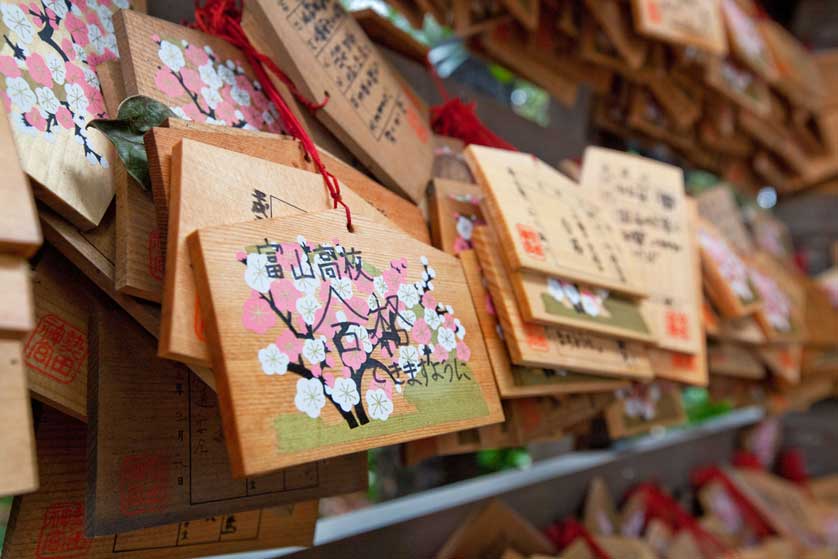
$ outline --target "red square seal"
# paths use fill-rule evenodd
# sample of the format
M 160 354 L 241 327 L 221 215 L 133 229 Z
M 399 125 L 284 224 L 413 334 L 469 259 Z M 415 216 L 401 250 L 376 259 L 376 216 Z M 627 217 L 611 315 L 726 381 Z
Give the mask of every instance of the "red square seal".
M 532 227 L 521 224 L 517 224 L 516 227 L 525 252 L 530 256 L 540 260 L 544 260 L 545 256 L 540 234 Z
M 84 536 L 84 510 L 82 502 L 52 503 L 45 512 L 37 544 L 36 559 L 74 559 L 87 556 L 93 540 Z
M 161 511 L 166 502 L 167 494 L 168 469 L 166 460 L 160 455 L 148 454 L 127 455 L 121 459 L 119 471 L 119 500 L 121 513 L 126 516 L 134 516 L 152 513 Z
M 35 328 L 30 334 L 25 343 L 24 350 L 24 359 L 26 366 L 62 384 L 69 384 L 75 379 L 87 358 L 88 351 L 86 334 L 63 319 L 53 314 L 46 314 L 40 318 Z

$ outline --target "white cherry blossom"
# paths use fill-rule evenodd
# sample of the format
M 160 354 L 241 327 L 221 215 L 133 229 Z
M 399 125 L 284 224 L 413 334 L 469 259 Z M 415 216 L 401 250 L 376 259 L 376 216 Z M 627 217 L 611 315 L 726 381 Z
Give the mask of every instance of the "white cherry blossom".
M 425 321 L 433 331 L 436 331 L 438 327 L 442 324 L 442 319 L 438 313 L 434 309 L 426 308 L 424 311 L 424 315 L 423 317 Z
M 230 94 L 233 100 L 237 103 L 242 106 L 250 106 L 251 100 L 248 92 L 241 88 L 236 85 L 231 88 Z M 233 74 L 228 69 L 227 71 Z
M 389 398 L 383 389 L 378 388 L 371 389 L 366 392 L 365 398 L 367 405 L 369 415 L 374 419 L 385 421 L 388 419 L 393 410 L 393 403 Z
M 340 377 L 335 380 L 334 386 L 331 389 L 333 401 L 338 404 L 344 412 L 350 411 L 352 407 L 360 402 L 360 396 L 355 383 L 351 378 Z
M 12 31 L 16 34 L 21 43 L 27 44 L 31 43 L 35 33 L 35 28 L 20 7 L 15 4 L 4 3 L 0 6 L 0 10 L 4 24 Z
M 160 59 L 168 68 L 174 72 L 179 72 L 186 64 L 182 51 L 179 47 L 165 40 L 162 40 L 159 48 L 158 55 Z
M 591 294 L 587 293 L 583 293 L 581 297 L 581 301 L 584 312 L 590 316 L 595 317 L 599 315 L 601 310 L 600 308 L 600 304 L 596 297 Z
M 172 107 L 171 109 L 174 114 L 179 118 L 185 120 L 191 120 L 191 119 L 184 111 L 181 107 Z
M 413 311 L 409 310 L 400 311 L 396 319 L 396 326 L 409 332 L 411 331 L 416 321 L 416 315 Z
M 557 302 L 562 302 L 564 298 L 564 293 L 562 283 L 558 280 L 554 278 L 548 278 L 547 283 L 548 290 L 548 294 L 554 298 Z
M 78 115 L 86 115 L 89 102 L 81 85 L 73 83 L 65 83 L 64 88 L 66 94 L 65 98 L 73 112 Z
M 580 303 L 581 299 L 580 294 L 578 290 L 573 284 L 569 283 L 563 283 L 563 290 L 565 295 L 572 305 L 576 305 Z
M 421 358 L 421 352 L 414 346 L 408 345 L 408 346 L 399 346 L 399 358 L 398 363 L 401 370 L 412 375 L 416 372 L 419 366 Z
M 66 66 L 62 59 L 55 53 L 50 53 L 45 58 L 46 64 L 51 74 L 51 76 L 54 82 L 59 85 L 63 85 L 66 78 Z
M 288 355 L 284 353 L 273 343 L 259 350 L 258 357 L 262 367 L 263 372 L 268 375 L 282 375 L 286 374 L 288 366 L 290 360 Z
M 89 39 L 92 46 L 97 54 L 103 54 L 106 47 L 106 41 L 105 36 L 99 26 L 91 23 L 87 25 Z
M 45 7 L 53 11 L 58 18 L 63 18 L 67 15 L 68 11 L 67 4 L 65 0 L 44 0 Z M 110 19 L 110 14 L 108 14 L 108 19 Z
M 313 277 L 300 277 L 300 278 L 293 280 L 295 288 L 299 291 L 306 294 L 313 295 L 314 293 L 320 285 L 320 281 Z M 303 273 L 305 273 L 305 267 Z
M 203 87 L 200 91 L 202 97 L 209 107 L 211 109 L 215 109 L 222 101 L 221 96 L 217 89 L 214 89 L 210 87 Z
M 296 408 L 313 419 L 319 417 L 322 409 L 325 405 L 326 400 L 321 381 L 315 378 L 308 379 L 302 378 L 297 381 L 296 389 L 295 404 Z
M 456 229 L 460 237 L 466 240 L 470 240 L 472 236 L 474 225 L 472 221 L 468 217 L 464 216 L 459 216 L 456 225 Z
M 352 281 L 348 278 L 344 278 L 338 279 L 334 278 L 330 280 L 332 288 L 342 299 L 347 301 L 352 298 L 353 292 Z
M 100 82 L 96 73 L 90 69 L 85 67 L 83 71 L 85 78 L 85 82 L 92 88 L 96 89 L 100 89 Z
M 268 263 L 267 255 L 263 254 L 252 253 L 247 255 L 245 276 L 245 281 L 250 288 L 262 293 L 266 293 L 270 290 L 271 279 L 268 275 L 266 267 Z
M 376 292 L 382 298 L 386 297 L 386 294 L 388 289 L 385 281 L 382 275 L 378 275 L 373 278 L 373 284 Z
M 302 354 L 306 361 L 313 365 L 321 364 L 325 359 L 326 355 L 325 346 L 325 338 L 321 336 L 320 338 L 314 339 L 308 339 L 303 342 Z
M 222 87 L 224 82 L 218 74 L 211 60 L 209 61 L 198 68 L 199 74 L 203 82 L 212 89 L 218 89 Z
M 9 78 L 7 76 L 6 81 L 7 93 L 13 104 L 17 106 L 18 110 L 23 113 L 28 112 L 35 104 L 37 100 L 35 93 L 31 89 L 27 81 L 23 77 Z
M 380 308 L 380 303 L 375 294 L 371 293 L 367 299 L 367 303 L 370 313 L 377 312 Z
M 129 0 L 113 0 L 113 3 L 117 8 L 122 9 L 127 9 L 131 6 Z
M 48 113 L 54 113 L 58 110 L 60 103 L 51 88 L 43 87 L 35 89 L 35 93 L 38 100 L 38 103 L 42 111 L 46 111 Z
M 410 284 L 400 284 L 397 293 L 399 301 L 405 304 L 406 309 L 410 309 L 419 303 L 420 296 L 418 291 L 414 285 Z
M 348 327 L 347 331 L 352 334 L 354 334 L 358 342 L 358 347 L 364 350 L 367 354 L 371 353 L 373 349 L 373 345 L 370 339 L 368 331 L 362 326 L 353 324 Z
M 102 5 L 98 5 L 95 9 L 96 13 L 97 13 L 102 24 L 103 29 L 108 33 L 114 33 L 114 27 L 112 19 L 111 9 L 107 6 Z
M 313 326 L 317 310 L 321 308 L 320 302 L 312 295 L 306 295 L 296 300 L 296 309 L 300 314 L 306 324 Z
M 228 67 L 224 65 L 218 66 L 217 72 L 222 81 L 229 85 L 234 86 L 234 91 L 236 88 L 236 77 L 234 72 Z
M 440 327 L 437 331 L 437 343 L 443 346 L 446 350 L 450 352 L 456 348 L 456 337 L 454 333 L 451 329 L 444 327 Z

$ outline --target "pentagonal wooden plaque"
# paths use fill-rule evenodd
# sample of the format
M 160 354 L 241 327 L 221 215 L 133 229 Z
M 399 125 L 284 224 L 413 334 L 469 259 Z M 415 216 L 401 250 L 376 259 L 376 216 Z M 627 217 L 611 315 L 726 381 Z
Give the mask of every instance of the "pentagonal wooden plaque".
M 719 0 L 632 0 L 634 20 L 638 32 L 649 37 L 683 46 L 692 46 L 718 56 L 726 56 L 728 49 L 727 39 Z
M 347 231 L 343 211 L 329 211 L 200 230 L 188 238 L 219 392 L 226 437 L 234 475 L 250 475 L 306 462 L 501 421 L 503 417 L 488 359 L 459 260 L 418 242 L 391 225 L 356 215 L 353 234 Z

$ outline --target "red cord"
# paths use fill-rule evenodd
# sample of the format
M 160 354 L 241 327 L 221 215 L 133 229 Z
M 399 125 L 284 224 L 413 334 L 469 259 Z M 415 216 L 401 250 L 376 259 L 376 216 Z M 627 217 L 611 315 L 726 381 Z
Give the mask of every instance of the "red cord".
M 722 555 L 727 551 L 727 547 L 717 538 L 702 527 L 693 516 L 683 509 L 677 501 L 654 484 L 650 483 L 642 483 L 630 492 L 628 498 L 636 494 L 642 495 L 646 506 L 646 521 L 656 518 L 664 523 L 676 532 L 682 530 L 687 530 L 692 534 L 705 557 L 716 557 Z
M 708 483 L 717 482 L 722 486 L 741 513 L 746 524 L 753 530 L 754 534 L 761 539 L 771 535 L 775 532 L 764 519 L 759 511 L 738 488 L 724 471 L 718 467 L 714 466 L 697 470 L 691 475 L 693 484 L 698 488 L 702 487 Z
M 316 145 L 284 100 L 271 80 L 268 72 L 273 74 L 288 87 L 295 99 L 311 111 L 320 110 L 328 101 L 328 96 L 320 103 L 313 102 L 301 94 L 291 79 L 266 55 L 258 51 L 250 41 L 241 26 L 242 11 L 235 0 L 207 0 L 202 8 L 199 0 L 195 2 L 195 27 L 203 32 L 223 39 L 241 50 L 253 69 L 264 92 L 279 111 L 281 120 L 291 135 L 300 141 L 306 154 L 310 157 L 322 177 L 336 208 L 340 205 L 345 209 L 348 230 L 353 231 L 350 208 L 342 199 L 339 182 L 333 174 L 328 171 L 320 158 Z
M 548 527 L 545 533 L 554 545 L 561 551 L 570 545 L 578 538 L 582 538 L 596 559 L 611 559 L 610 555 L 597 543 L 595 539 L 581 523 L 574 519 L 568 519 L 562 522 L 558 522 Z

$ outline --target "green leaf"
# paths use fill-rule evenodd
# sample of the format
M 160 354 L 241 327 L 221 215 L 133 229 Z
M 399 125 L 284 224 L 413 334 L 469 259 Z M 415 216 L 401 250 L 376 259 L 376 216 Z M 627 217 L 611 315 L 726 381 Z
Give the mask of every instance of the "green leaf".
M 130 175 L 148 191 L 151 187 L 148 166 L 148 160 L 143 139 L 145 134 L 152 128 L 160 125 L 168 118 L 177 116 L 167 106 L 151 98 L 139 95 L 125 99 L 119 106 L 116 119 L 96 119 L 87 124 L 87 128 L 93 127 L 105 135 L 115 147 L 118 155 Z

